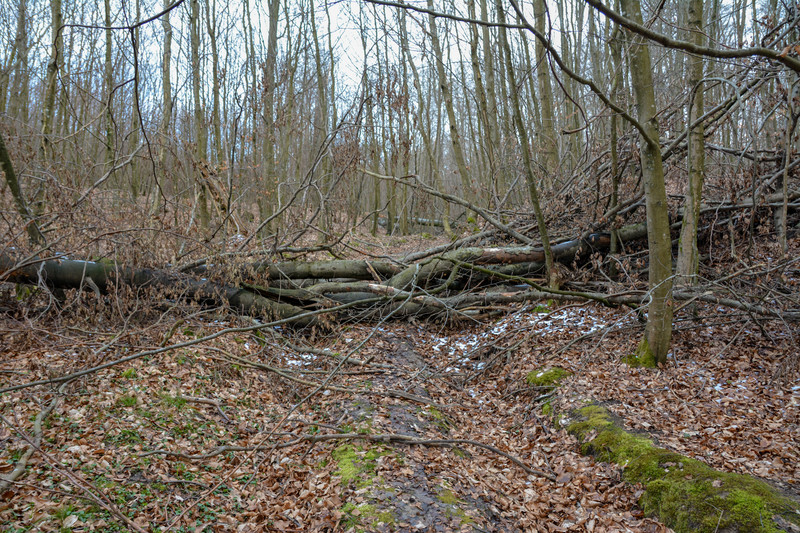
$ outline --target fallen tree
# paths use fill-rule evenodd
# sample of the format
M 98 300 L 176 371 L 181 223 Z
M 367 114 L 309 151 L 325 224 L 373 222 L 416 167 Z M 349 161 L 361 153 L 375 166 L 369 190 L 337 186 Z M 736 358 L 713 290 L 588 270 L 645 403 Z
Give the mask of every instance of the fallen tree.
M 798 502 L 767 483 L 751 476 L 716 470 L 700 461 L 658 446 L 649 437 L 624 430 L 622 421 L 600 405 L 591 404 L 561 416 L 560 423 L 580 441 L 582 453 L 595 456 L 599 461 L 614 462 L 624 467 L 623 478 L 630 483 L 640 483 L 644 489 L 638 503 L 647 515 L 654 516 L 677 532 L 714 532 L 718 531 L 745 532 L 798 531 L 800 519 L 796 510 Z
M 227 306 L 241 314 L 272 319 L 289 320 L 299 327 L 327 324 L 324 311 L 347 304 L 346 313 L 358 312 L 361 318 L 378 318 L 388 316 L 440 316 L 449 319 L 462 315 L 478 315 L 496 306 L 545 299 L 564 301 L 593 300 L 608 306 L 626 305 L 636 307 L 647 303 L 647 291 L 629 290 L 621 294 L 609 294 L 593 291 L 550 289 L 531 278 L 544 271 L 544 252 L 540 246 L 476 246 L 477 242 L 464 240 L 473 246 L 442 247 L 431 252 L 394 260 L 262 261 L 245 264 L 215 264 L 207 262 L 178 270 L 137 268 L 108 261 L 86 261 L 60 256 L 25 261 L 7 254 L 0 254 L 0 280 L 59 289 L 92 290 L 100 296 L 121 286 L 154 291 L 170 298 L 194 301 L 207 306 Z M 800 311 L 780 309 L 757 302 L 747 302 L 730 295 L 703 289 L 674 291 L 673 298 L 680 300 L 697 300 L 742 310 L 756 315 L 800 320 Z M 554 260 L 569 267 L 585 263 L 593 254 L 606 254 L 612 241 L 609 233 L 587 233 L 582 237 L 551 244 Z M 631 243 L 647 236 L 645 223 L 626 225 L 616 231 L 622 243 Z

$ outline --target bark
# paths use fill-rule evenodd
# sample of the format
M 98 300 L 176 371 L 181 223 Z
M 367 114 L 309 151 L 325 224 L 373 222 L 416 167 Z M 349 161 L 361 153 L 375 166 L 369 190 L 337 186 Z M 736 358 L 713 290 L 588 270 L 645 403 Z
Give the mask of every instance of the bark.
M 132 37 L 134 50 L 133 56 L 135 65 L 133 65 L 134 71 L 133 96 L 132 101 L 133 107 L 131 115 L 129 140 L 132 152 L 139 146 L 139 135 L 142 123 L 140 113 L 140 108 L 141 104 L 139 91 L 140 83 L 140 76 L 138 62 L 138 58 L 140 42 L 140 28 L 137 26 L 133 31 Z M 130 160 L 131 177 L 130 182 L 132 200 L 137 201 L 141 191 L 141 177 L 139 174 L 139 169 L 138 158 L 134 157 Z M 141 16 L 141 4 L 140 0 L 135 0 L 135 23 L 138 24 Z
M 9 97 L 9 114 L 23 123 L 27 121 L 29 96 L 28 92 L 29 82 L 28 63 L 29 59 L 28 20 L 28 0 L 20 0 L 17 16 L 17 24 L 14 43 L 14 52 L 17 57 L 13 64 L 14 73 L 12 86 Z
M 173 32 L 170 20 L 170 12 L 168 11 L 161 17 L 161 22 L 164 35 L 161 70 L 162 76 L 162 94 L 163 106 L 160 127 L 160 132 L 163 138 L 159 154 L 159 159 L 162 169 L 165 163 L 167 138 L 170 126 L 173 107 L 172 99 L 171 70 L 172 40 Z M 169 4 L 171 0 L 163 0 L 165 9 Z
M 210 222 L 210 214 L 208 204 L 208 188 L 206 183 L 207 179 L 205 175 L 205 165 L 207 157 L 207 135 L 200 93 L 201 82 L 199 49 L 200 45 L 199 21 L 200 13 L 198 0 L 190 0 L 191 11 L 190 20 L 191 73 L 192 92 L 194 108 L 194 118 L 193 122 L 195 146 L 195 179 L 197 208 L 199 213 L 200 226 L 204 230 L 208 229 Z
M 489 118 L 489 113 L 486 92 L 484 87 L 482 70 L 481 69 L 481 61 L 478 53 L 479 45 L 479 39 L 478 28 L 472 24 L 470 27 L 470 57 L 478 109 L 478 116 L 484 139 L 482 146 L 479 143 L 479 151 L 485 154 L 488 163 L 487 168 L 490 181 L 495 174 L 496 166 L 492 139 L 493 135 Z M 470 18 L 476 18 L 475 11 L 475 0 L 469 0 L 468 5 Z M 494 195 L 502 197 L 504 191 L 494 191 Z M 490 190 L 493 188 L 490 182 Z
M 609 209 L 613 210 L 617 208 L 619 200 L 619 185 L 620 179 L 618 149 L 618 136 L 619 132 L 618 117 L 615 113 L 611 115 L 610 124 L 611 179 L 612 183 L 611 199 Z M 611 91 L 613 100 L 618 102 L 622 90 L 623 80 L 622 61 L 620 37 L 620 29 L 615 25 L 609 44 L 613 79 Z M 612 230 L 610 251 L 612 255 L 617 253 L 617 244 L 615 228 L 617 224 L 612 220 Z M 617 265 L 614 261 L 609 269 L 613 277 L 616 273 Z
M 629 291 L 616 295 L 570 290 L 547 289 L 531 278 L 544 270 L 544 251 L 534 246 L 490 247 L 472 246 L 430 254 L 413 263 L 361 260 L 259 262 L 241 267 L 226 268 L 218 265 L 186 267 L 180 272 L 127 267 L 109 262 L 78 261 L 69 259 L 27 260 L 0 254 L 0 281 L 34 284 L 53 288 L 93 290 L 97 293 L 107 293 L 120 286 L 148 289 L 162 297 L 192 301 L 208 306 L 229 305 L 235 312 L 262 317 L 283 319 L 302 327 L 310 325 L 330 326 L 331 321 L 307 316 L 310 310 L 328 310 L 340 317 L 344 310 L 331 308 L 344 303 L 358 311 L 360 318 L 374 318 L 433 315 L 448 319 L 466 314 L 480 314 L 493 306 L 547 299 L 563 301 L 595 301 L 605 305 L 647 305 L 651 298 L 651 291 Z M 551 249 L 555 259 L 569 267 L 582 263 L 598 253 L 606 253 L 611 243 L 610 233 L 594 233 L 553 245 Z M 769 308 L 704 290 L 681 291 L 675 298 L 701 301 L 747 311 L 755 314 L 800 321 L 800 311 Z M 642 241 L 648 234 L 646 223 L 624 226 L 618 232 L 621 242 Z
M 347 260 L 332 260 L 328 261 L 295 261 L 273 262 L 255 262 L 240 270 L 243 276 L 249 271 L 261 274 L 270 280 L 289 279 L 295 280 L 306 279 L 325 279 L 344 278 L 364 280 L 376 280 L 385 279 L 400 272 L 402 267 L 394 263 L 379 261 Z M 184 270 L 202 274 L 215 268 L 203 266 L 204 267 L 188 268 Z
M 702 83 L 704 58 L 697 56 L 690 56 L 688 85 L 692 95 L 689 105 L 688 122 L 690 128 L 687 154 L 688 166 L 688 182 L 686 192 L 682 230 L 676 269 L 678 283 L 688 285 L 696 285 L 699 263 L 699 255 L 697 245 L 697 235 L 705 170 L 705 152 L 704 129 L 702 122 L 693 128 L 692 126 L 704 113 L 704 100 Z M 700 46 L 704 45 L 703 22 L 703 0 L 691 0 L 688 11 L 688 23 L 691 41 Z
M 490 31 L 487 25 L 481 26 L 482 38 L 481 42 L 483 50 L 484 67 L 486 74 L 486 84 L 485 88 L 487 101 L 488 125 L 491 140 L 491 144 L 488 148 L 493 151 L 499 150 L 500 144 L 500 129 L 497 118 L 498 112 L 498 106 L 496 100 L 496 91 L 494 58 L 494 54 Z M 481 20 L 489 22 L 489 16 L 487 0 L 480 0 L 480 12 Z M 501 178 L 505 178 L 505 170 L 501 174 Z
M 113 75 L 112 50 L 111 9 L 110 4 L 110 0 L 104 0 L 104 23 L 106 27 L 105 34 L 104 79 L 104 93 L 106 97 L 105 120 L 105 163 L 107 169 L 111 169 L 114 165 L 115 151 L 115 132 L 112 106 L 114 86 Z
M 331 171 L 331 159 L 327 153 L 326 145 L 328 141 L 329 127 L 329 100 L 335 97 L 335 95 L 328 95 L 327 73 L 324 67 L 315 14 L 316 7 L 314 0 L 310 0 L 309 10 L 311 33 L 313 43 L 315 74 L 317 89 L 317 98 L 315 103 L 313 145 L 312 152 L 319 160 L 319 164 L 314 165 L 315 170 L 314 174 L 318 178 L 320 190 L 321 228 L 323 231 L 320 235 L 321 239 L 331 227 L 330 221 L 331 209 L 327 202 L 332 182 Z
M 215 161 L 219 166 L 225 159 L 222 144 L 220 109 L 220 87 L 219 64 L 219 56 L 217 48 L 217 35 L 216 2 L 212 1 L 208 7 L 205 19 L 207 31 L 211 48 L 212 70 L 212 119 L 214 154 Z
M 545 270 L 545 253 L 543 248 L 531 246 L 497 248 L 493 247 L 466 247 L 444 253 L 421 264 L 411 265 L 387 281 L 386 285 L 406 291 L 414 284 L 425 286 L 438 277 L 452 273 L 459 264 L 487 265 L 501 267 L 505 265 L 521 265 L 525 272 L 533 274 Z M 592 253 L 607 250 L 611 242 L 610 235 L 605 233 L 595 233 L 550 246 L 553 260 L 569 265 L 589 257 Z M 619 238 L 624 241 L 639 240 L 647 234 L 646 224 L 641 223 L 625 227 L 619 231 Z
M 444 57 L 437 30 L 435 18 L 429 14 L 429 27 L 439 84 L 448 118 L 451 144 L 453 149 L 453 154 L 458 170 L 465 199 L 470 202 L 475 198 L 470 174 L 468 170 L 457 125 L 457 121 L 454 108 L 453 97 L 445 67 Z M 433 6 L 432 0 L 428 0 L 428 6 L 431 10 Z
M 659 365 L 665 364 L 670 345 L 672 328 L 672 263 L 670 229 L 661 150 L 658 142 L 659 136 L 649 48 L 637 37 L 632 45 L 630 63 L 634 92 L 638 109 L 638 120 L 644 129 L 640 133 L 641 163 L 646 199 L 649 255 L 649 287 L 651 300 L 649 304 L 645 337 L 640 348 Z M 639 0 L 621 0 L 622 8 L 628 18 L 640 25 L 642 20 Z
M 59 58 L 63 53 L 63 41 L 61 32 L 62 20 L 62 7 L 61 0 L 50 0 L 51 12 L 51 55 L 47 66 L 46 89 L 41 119 L 42 142 L 41 147 L 45 155 L 49 155 L 55 115 L 55 99 L 59 62 Z
M 553 98 L 550 80 L 549 67 L 543 43 L 537 39 L 535 43 L 535 50 L 537 65 L 537 76 L 539 92 L 542 125 L 541 140 L 544 167 L 548 186 L 552 184 L 552 180 L 558 165 L 558 150 L 556 140 Z M 545 23 L 546 13 L 544 0 L 534 0 L 533 5 L 535 18 L 534 23 L 535 27 L 541 34 L 545 34 Z
M 270 0 L 269 5 L 269 23 L 267 41 L 267 56 L 265 60 L 264 78 L 264 112 L 265 132 L 262 145 L 263 149 L 263 175 L 265 183 L 263 196 L 259 195 L 258 203 L 261 219 L 266 221 L 274 214 L 278 206 L 278 182 L 275 153 L 275 145 L 277 138 L 277 133 L 275 127 L 275 100 L 277 57 L 277 44 L 278 22 L 280 4 L 279 0 Z M 268 226 L 265 230 L 268 234 L 270 226 Z
M 16 208 L 23 221 L 30 240 L 34 245 L 41 245 L 45 243 L 45 239 L 38 227 L 36 221 L 29 211 L 25 198 L 21 190 L 17 177 L 2 135 L 0 133 L 0 169 L 4 173 L 5 179 L 14 200 Z
M 507 38 L 505 28 L 501 26 L 499 30 L 501 45 L 505 59 L 509 88 L 512 98 L 512 113 L 516 127 L 525 168 L 529 197 L 534 211 L 540 238 L 542 242 L 549 287 L 556 288 L 558 284 L 553 267 L 553 260 L 545 221 L 539 199 L 539 194 L 530 153 L 530 145 L 527 132 L 522 116 L 518 89 L 515 79 L 510 47 Z M 505 22 L 503 7 L 499 0 L 497 4 L 498 17 L 501 24 Z
M 431 169 L 430 173 L 433 177 L 433 186 L 438 188 L 440 181 L 440 170 L 435 147 L 432 138 L 430 127 L 430 121 L 426 119 L 428 115 L 419 73 L 409 48 L 406 24 L 406 18 L 405 11 L 403 11 L 400 20 L 400 27 L 401 47 L 403 48 L 405 60 L 411 70 L 413 78 L 413 84 L 417 94 L 417 125 Z M 445 212 L 441 222 L 444 229 L 448 235 L 452 235 L 449 219 L 449 212 Z
M 188 299 L 211 305 L 227 305 L 244 314 L 274 318 L 291 318 L 304 312 L 302 308 L 264 298 L 255 292 L 205 279 L 194 279 L 187 276 L 177 276 L 161 270 L 129 268 L 112 263 L 61 259 L 48 260 L 20 266 L 8 255 L 0 254 L 0 276 L 3 281 L 33 284 L 45 283 L 48 287 L 66 289 L 90 289 L 105 293 L 119 285 L 160 291 L 172 297 Z M 297 325 L 304 326 L 316 324 L 317 320 L 312 317 L 304 317 L 297 320 Z
M 173 107 L 172 98 L 171 76 L 172 30 L 169 10 L 161 18 L 162 29 L 164 33 L 164 41 L 161 62 L 161 87 L 163 107 L 159 129 L 160 138 L 158 158 L 159 166 L 162 171 L 166 171 L 166 159 L 170 125 Z M 156 182 L 154 188 L 150 211 L 151 216 L 158 213 L 163 193 L 160 183 Z M 169 6 L 171 0 L 163 0 L 164 9 Z

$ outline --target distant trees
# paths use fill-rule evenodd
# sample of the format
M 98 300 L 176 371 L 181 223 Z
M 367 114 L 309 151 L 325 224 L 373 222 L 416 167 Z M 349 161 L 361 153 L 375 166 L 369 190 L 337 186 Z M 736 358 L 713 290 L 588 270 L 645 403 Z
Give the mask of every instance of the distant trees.
M 161 261 L 199 254 L 240 253 L 257 243 L 263 249 L 322 250 L 353 228 L 378 232 L 384 219 L 387 233 L 430 232 L 439 227 L 450 233 L 487 222 L 501 226 L 522 215 L 532 218 L 520 237 L 538 235 L 546 256 L 550 237 L 614 228 L 646 218 L 650 226 L 648 344 L 660 362 L 668 351 L 671 281 L 699 284 L 703 234 L 720 231 L 702 219 L 708 202 L 752 203 L 746 236 L 726 224 L 724 236 L 734 253 L 736 241 L 776 230 L 784 249 L 791 229 L 789 200 L 797 189 L 798 56 L 796 11 L 774 2 L 665 2 L 642 14 L 638 1 L 569 0 L 562 2 L 506 0 L 429 0 L 424 4 L 386 0 L 355 2 L 250 0 L 222 5 L 213 1 L 105 0 L 100 13 L 86 0 L 6 0 L 0 16 L 0 130 L 18 167 L 19 187 L 6 187 L 11 215 L 3 217 L 4 233 L 16 236 L 14 222 L 41 221 L 42 237 L 97 254 L 143 255 L 142 228 Z M 776 217 L 765 222 L 758 208 L 771 193 L 781 193 L 784 205 L 768 207 Z M 669 213 L 683 218 L 674 267 Z M 111 226 L 103 213 L 118 215 L 125 225 L 114 238 L 97 229 Z M 550 259 L 548 281 L 557 285 L 556 267 Z M 92 239 L 66 233 L 81 226 Z M 612 282 L 627 265 L 613 263 Z

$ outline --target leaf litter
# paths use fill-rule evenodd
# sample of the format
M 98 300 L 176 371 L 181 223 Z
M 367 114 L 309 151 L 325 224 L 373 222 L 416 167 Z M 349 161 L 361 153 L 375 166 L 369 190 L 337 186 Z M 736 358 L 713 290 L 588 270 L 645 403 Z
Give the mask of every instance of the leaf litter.
M 669 366 L 658 371 L 632 368 L 624 362 L 642 331 L 631 313 L 587 305 L 558 308 L 522 307 L 498 320 L 444 328 L 436 324 L 384 323 L 379 329 L 357 324 L 344 327 L 338 337 L 306 339 L 317 351 L 296 351 L 278 334 L 226 336 L 189 348 L 111 368 L 74 382 L 44 425 L 41 453 L 34 453 L 24 474 L 0 498 L 0 522 L 4 531 L 128 531 L 115 514 L 86 495 L 92 491 L 146 531 L 669 531 L 663 524 L 643 516 L 636 504 L 642 488 L 622 482 L 620 467 L 579 455 L 577 443 L 534 401 L 541 391 L 526 390 L 525 375 L 544 366 L 558 366 L 572 372 L 549 402 L 557 413 L 591 400 L 603 402 L 633 430 L 648 432 L 662 445 L 723 470 L 759 476 L 796 495 L 800 486 L 800 383 L 773 379 L 786 347 L 770 343 L 758 329 L 734 324 L 677 330 Z M 97 333 L 113 336 L 98 322 L 92 335 L 56 324 L 34 331 L 23 321 L 7 314 L 0 325 L 3 346 L 2 386 L 58 376 L 94 363 Z M 0 473 L 9 472 L 24 451 L 32 420 L 55 394 L 53 386 L 4 394 L 1 398 Z M 155 344 L 164 332 L 143 328 L 99 355 L 109 359 Z M 189 319 L 171 343 L 218 331 L 227 324 Z M 299 403 L 357 344 L 365 342 L 355 357 L 368 364 L 343 366 L 322 391 Z M 405 435 L 436 444 L 412 445 L 333 437 L 343 435 Z M 551 476 L 553 480 L 527 473 L 505 457 L 469 443 L 487 444 Z

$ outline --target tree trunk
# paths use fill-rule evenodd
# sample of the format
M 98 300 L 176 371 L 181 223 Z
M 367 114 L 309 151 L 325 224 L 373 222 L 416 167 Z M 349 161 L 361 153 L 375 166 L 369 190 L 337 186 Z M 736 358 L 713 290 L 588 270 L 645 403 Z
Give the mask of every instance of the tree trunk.
M 705 170 L 705 157 L 704 126 L 698 123 L 689 133 L 687 157 L 688 173 L 688 182 L 686 190 L 683 221 L 676 270 L 678 283 L 684 285 L 697 285 L 699 258 L 697 243 L 697 234 Z M 704 97 L 702 84 L 704 65 L 704 59 L 700 56 L 696 55 L 688 57 L 688 88 L 691 95 L 688 113 L 688 121 L 689 127 L 704 114 Z M 688 7 L 688 27 L 690 41 L 700 46 L 704 46 L 703 0 L 691 0 Z
M 173 109 L 171 78 L 171 62 L 172 38 L 173 34 L 169 10 L 161 18 L 161 22 L 164 35 L 164 39 L 161 70 L 162 74 L 162 94 L 163 106 L 160 127 L 162 136 L 166 137 L 169 131 Z M 159 158 L 162 165 L 164 164 L 165 150 L 166 139 L 163 139 Z M 171 4 L 170 0 L 163 0 L 165 9 Z
M 659 139 L 650 55 L 648 47 L 637 35 L 631 47 L 630 71 L 638 112 L 638 121 L 642 124 L 647 136 L 640 133 L 641 161 L 646 200 L 649 254 L 649 286 L 650 296 L 645 337 L 640 346 L 641 353 L 647 358 L 651 357 L 656 364 L 662 365 L 666 363 L 671 339 L 673 309 L 671 300 L 672 286 L 672 263 L 670 229 L 662 160 Z M 621 0 L 624 15 L 642 25 L 642 16 L 639 0 Z
M 432 182 L 434 189 L 439 187 L 441 171 L 432 139 L 428 108 L 426 106 L 419 73 L 409 48 L 405 12 L 403 10 L 400 21 L 400 30 L 401 46 L 404 52 L 405 60 L 411 70 L 414 88 L 417 94 L 417 124 L 430 167 L 433 179 Z M 452 231 L 449 224 L 448 215 L 450 213 L 445 213 L 442 220 L 442 225 L 448 235 L 452 235 Z
M 93 289 L 105 294 L 110 288 L 121 284 L 133 287 L 153 289 L 163 291 L 174 297 L 186 298 L 196 301 L 214 305 L 227 304 L 245 314 L 283 319 L 295 317 L 305 311 L 301 308 L 288 304 L 273 301 L 254 292 L 206 280 L 198 280 L 183 276 L 176 276 L 160 270 L 127 268 L 113 263 L 70 260 L 64 259 L 44 261 L 40 264 L 18 266 L 14 259 L 4 254 L 0 254 L 0 272 L 5 272 L 6 280 L 18 283 L 38 284 L 42 280 L 51 287 L 66 289 Z M 294 322 L 302 326 L 317 324 L 315 317 L 303 317 Z
M 445 68 L 444 57 L 437 31 L 435 17 L 429 14 L 429 26 L 439 84 L 448 118 L 451 144 L 453 149 L 453 154 L 460 178 L 464 197 L 467 201 L 473 202 L 474 196 L 471 177 L 467 167 L 458 129 L 450 83 Z M 428 8 L 433 9 L 433 0 L 428 0 Z
M 37 245 L 41 245 L 45 244 L 45 239 L 40 231 L 34 218 L 27 207 L 27 203 L 21 189 L 2 135 L 0 133 L 0 169 L 4 173 L 6 182 L 14 200 L 17 210 L 25 224 L 25 229 L 32 244 Z
M 131 153 L 137 149 L 139 144 L 139 135 L 142 123 L 140 113 L 140 106 L 141 104 L 139 92 L 140 82 L 139 65 L 134 65 L 134 72 L 133 95 L 132 102 L 133 106 L 130 123 L 130 140 L 129 144 Z M 142 191 L 141 177 L 139 174 L 139 164 L 138 160 L 135 156 L 130 162 L 130 187 L 132 200 L 136 202 Z M 140 28 L 136 27 L 133 31 L 133 45 L 136 49 L 133 55 L 135 62 L 138 58 L 140 43 Z M 140 0 L 135 0 L 135 23 L 139 22 L 141 15 L 141 4 Z
M 277 134 L 275 124 L 275 99 L 277 56 L 277 39 L 279 10 L 280 6 L 279 0 L 269 0 L 269 23 L 267 41 L 267 56 L 265 60 L 264 83 L 264 101 L 263 108 L 265 127 L 262 144 L 263 148 L 263 178 L 265 182 L 263 193 L 259 195 L 258 202 L 261 220 L 266 220 L 273 215 L 278 205 L 278 182 L 275 152 L 275 144 L 277 140 Z M 271 226 L 267 226 L 264 231 L 268 233 Z
M 543 163 L 546 185 L 550 187 L 559 163 L 558 147 L 556 139 L 555 120 L 553 115 L 554 103 L 550 80 L 549 66 L 544 45 L 536 38 L 535 45 L 535 50 L 537 65 L 537 74 L 540 104 L 542 127 L 540 142 L 543 155 Z M 542 34 L 546 34 L 545 23 L 546 13 L 544 0 L 533 0 L 534 12 L 534 27 Z
M 105 161 L 106 169 L 110 169 L 114 166 L 115 152 L 115 133 L 112 102 L 113 102 L 114 83 L 113 74 L 112 51 L 111 9 L 110 4 L 110 0 L 104 0 L 104 23 L 106 27 L 105 34 L 104 80 L 104 94 L 106 98 L 105 119 Z
M 505 27 L 504 28 L 505 18 L 502 3 L 498 0 L 496 5 L 500 22 L 499 33 L 500 42 L 505 59 L 509 90 L 511 97 L 512 112 L 520 143 L 520 148 L 525 168 L 530 200 L 535 214 L 538 230 L 543 247 L 548 283 L 551 288 L 557 287 L 558 283 L 555 274 L 553 261 L 546 224 L 539 200 L 539 195 L 530 154 L 530 147 L 528 136 L 522 116 L 520 105 L 518 88 L 515 79 L 512 58 Z
M 29 58 L 28 23 L 28 0 L 20 0 L 17 16 L 17 25 L 14 44 L 14 49 L 18 57 L 14 63 L 14 71 L 13 82 L 9 98 L 9 114 L 22 123 L 27 122 L 28 116 L 29 90 L 29 79 L 28 64 Z
M 212 123 L 213 135 L 214 160 L 219 166 L 225 159 L 222 144 L 220 109 L 220 90 L 219 57 L 217 46 L 216 0 L 212 0 L 208 7 L 205 19 L 207 31 L 211 48 L 212 70 L 212 115 L 211 119 Z
M 55 99 L 59 62 L 59 58 L 63 53 L 63 40 L 61 31 L 62 21 L 62 7 L 61 0 L 50 0 L 51 16 L 51 55 L 47 66 L 46 89 L 41 118 L 41 131 L 42 135 L 41 146 L 42 152 L 47 158 L 50 154 L 51 140 L 55 115 Z
M 210 222 L 210 214 L 208 204 L 208 188 L 206 183 L 207 141 L 207 135 L 200 91 L 201 81 L 199 49 L 200 45 L 199 20 L 199 0 L 190 0 L 191 11 L 190 20 L 191 73 L 194 110 L 195 158 L 193 171 L 195 180 L 197 209 L 201 229 L 208 229 Z

